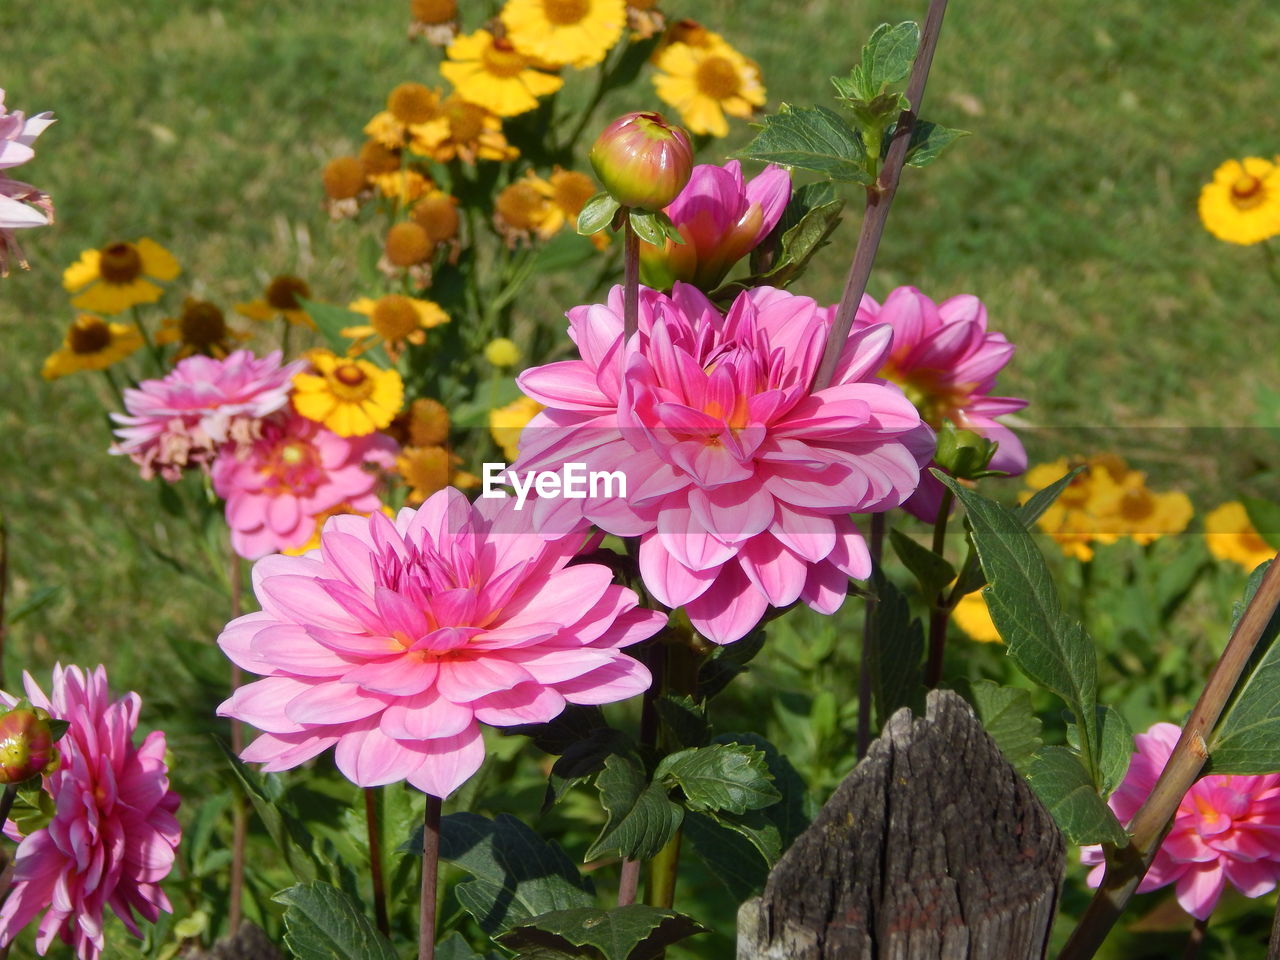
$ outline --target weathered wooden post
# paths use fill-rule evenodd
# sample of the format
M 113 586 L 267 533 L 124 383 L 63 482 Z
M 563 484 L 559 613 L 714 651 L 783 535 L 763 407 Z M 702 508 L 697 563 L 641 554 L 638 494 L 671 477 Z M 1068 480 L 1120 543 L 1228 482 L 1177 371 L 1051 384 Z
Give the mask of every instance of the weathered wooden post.
M 738 960 L 1037 960 L 1044 957 L 1065 863 L 1064 842 L 1050 815 L 1003 756 L 961 696 L 949 691 L 933 691 L 928 696 L 926 716 L 916 719 L 905 708 L 891 718 L 880 738 L 772 871 L 762 896 L 745 903 L 739 913 Z

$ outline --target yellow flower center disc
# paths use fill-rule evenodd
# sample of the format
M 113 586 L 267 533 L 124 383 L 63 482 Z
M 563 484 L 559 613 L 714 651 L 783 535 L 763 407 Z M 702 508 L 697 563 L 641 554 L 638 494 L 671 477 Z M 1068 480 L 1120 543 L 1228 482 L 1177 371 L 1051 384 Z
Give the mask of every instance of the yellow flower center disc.
M 339 156 L 329 162 L 323 172 L 323 185 L 327 196 L 334 200 L 341 200 L 355 197 L 364 188 L 365 182 L 364 166 L 358 158 L 351 156 Z
M 538 227 L 546 200 L 534 187 L 525 183 L 516 183 L 503 190 L 499 195 L 495 204 L 498 212 L 506 223 L 517 230 L 531 230 Z
M 227 329 L 223 313 L 215 304 L 205 301 L 190 301 L 184 308 L 180 318 L 180 329 L 183 342 L 195 346 L 206 346 L 220 342 L 227 336 Z
M 720 56 L 712 56 L 705 59 L 697 70 L 696 81 L 700 92 L 715 100 L 724 100 L 738 93 L 739 87 L 739 77 L 736 69 L 730 61 Z
M 69 342 L 72 351 L 77 354 L 95 354 L 106 348 L 111 343 L 111 335 L 107 324 L 97 317 L 85 314 L 78 317 L 70 329 Z
M 586 17 L 590 9 L 590 0 L 544 0 L 544 11 L 547 18 L 552 24 L 560 26 L 576 24 Z
M 1139 521 L 1150 517 L 1154 511 L 1154 501 L 1150 493 L 1144 489 L 1126 491 L 1120 501 L 1120 513 L 1127 521 Z
M 516 76 L 527 68 L 528 64 L 524 57 L 517 53 L 511 43 L 505 39 L 499 38 L 493 41 L 491 46 L 484 52 L 483 60 L 486 70 L 492 75 L 499 78 L 507 78 Z
M 389 295 L 381 298 L 376 302 L 371 314 L 371 324 L 376 332 L 384 339 L 390 341 L 398 341 L 403 339 L 419 327 L 417 311 L 409 298 L 399 295 Z
M 1245 210 L 1253 208 L 1261 204 L 1265 198 L 1262 181 L 1258 178 L 1248 174 L 1243 174 L 1232 183 L 1231 192 L 1232 202 L 1239 209 Z
M 299 298 L 310 298 L 310 289 L 306 282 L 297 277 L 289 275 L 281 275 L 273 279 L 266 290 L 265 299 L 270 306 L 277 310 L 296 310 L 301 309 L 301 303 Z
M 131 243 L 117 242 L 105 247 L 100 251 L 99 272 L 102 278 L 109 283 L 121 285 L 129 284 L 142 275 L 142 259 L 136 248 Z
M 281 447 L 279 454 L 280 459 L 285 465 L 294 466 L 300 464 L 306 459 L 306 450 L 301 444 L 295 443 L 288 443 Z
M 552 176 L 553 200 L 561 209 L 576 216 L 595 193 L 595 187 L 591 180 L 583 174 L 571 171 L 566 171 Z
M 388 261 L 396 266 L 407 267 L 425 261 L 432 251 L 431 238 L 420 224 L 412 222 L 405 222 L 394 225 L 387 233 L 385 244 L 385 251 Z
M 459 216 L 455 205 L 448 196 L 438 193 L 424 198 L 414 206 L 411 215 L 414 221 L 426 231 L 432 242 L 439 243 L 452 239 L 456 235 L 459 225 Z
M 370 175 L 374 175 L 394 172 L 400 170 L 401 162 L 398 152 L 393 151 L 377 141 L 369 140 L 362 146 L 359 157 L 366 173 Z
M 477 139 L 483 131 L 484 110 L 477 105 L 455 100 L 447 108 L 447 115 L 451 138 L 458 142 L 469 142 Z
M 388 98 L 387 107 L 390 113 L 400 122 L 406 124 L 419 124 L 431 119 L 435 112 L 436 98 L 428 88 L 419 83 L 403 83 L 394 88 Z
M 448 22 L 457 16 L 457 5 L 456 0 L 412 0 L 411 7 L 411 15 L 414 20 L 430 25 Z

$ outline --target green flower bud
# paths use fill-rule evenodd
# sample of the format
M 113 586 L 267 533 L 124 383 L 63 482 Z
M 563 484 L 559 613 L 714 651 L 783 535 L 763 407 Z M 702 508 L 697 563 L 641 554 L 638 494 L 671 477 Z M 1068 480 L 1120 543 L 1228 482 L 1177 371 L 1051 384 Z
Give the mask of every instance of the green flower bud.
M 972 430 L 958 428 L 949 420 L 944 422 L 937 436 L 937 447 L 934 457 L 935 463 L 949 474 L 960 479 L 977 479 L 987 474 L 987 467 L 996 451 L 998 444 L 981 436 Z
M 42 709 L 19 706 L 0 716 L 0 783 L 9 784 L 20 783 L 47 772 L 55 766 L 59 757 L 47 713 Z
M 623 206 L 657 211 L 671 203 L 689 181 L 693 165 L 693 154 L 688 136 L 682 128 L 667 123 L 661 115 L 649 111 L 625 114 L 606 127 L 592 147 L 589 158 L 597 176 L 611 196 Z

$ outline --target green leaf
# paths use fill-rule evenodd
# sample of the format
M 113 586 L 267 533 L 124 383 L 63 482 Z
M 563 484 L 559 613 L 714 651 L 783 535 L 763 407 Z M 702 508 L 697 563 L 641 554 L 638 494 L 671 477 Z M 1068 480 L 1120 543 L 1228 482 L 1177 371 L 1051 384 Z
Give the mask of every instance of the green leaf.
M 590 236 L 610 226 L 620 206 L 619 202 L 606 192 L 602 192 L 589 199 L 579 213 L 577 223 L 577 232 L 583 236 Z
M 1214 774 L 1239 774 L 1256 775 L 1280 772 L 1280 643 L 1276 643 L 1280 630 L 1280 609 L 1267 625 L 1221 719 L 1209 739 L 1208 771 Z M 1250 576 L 1243 603 L 1238 605 L 1233 632 L 1248 603 L 1256 593 L 1265 572 L 1273 561 L 1268 561 L 1256 569 Z
M 558 911 L 540 916 L 500 937 L 499 942 L 513 950 L 532 948 L 563 950 L 564 946 L 593 948 L 606 960 L 637 960 L 641 957 L 657 957 L 665 947 L 702 932 L 704 928 L 689 918 L 666 909 L 638 904 L 631 904 L 606 910 L 594 906 Z
M 46 606 L 56 598 L 62 589 L 62 585 L 52 585 L 38 588 L 9 611 L 7 615 L 7 624 L 12 626 Z M 162 484 L 160 489 L 169 489 L 169 484 Z
M 924 699 L 921 664 L 925 646 L 924 631 L 920 620 L 912 617 L 908 599 L 877 569 L 872 579 L 878 598 L 875 609 L 876 637 L 870 653 L 868 666 L 872 673 L 873 697 L 881 726 L 900 708 L 909 707 L 916 713 L 923 713 Z
M 919 583 L 923 596 L 930 601 L 946 586 L 956 579 L 956 572 L 953 566 L 945 559 L 894 527 L 890 532 L 890 540 L 895 552 Z
M 689 809 L 700 811 L 725 811 L 740 814 L 776 803 L 782 796 L 773 785 L 763 752 L 749 745 L 737 744 L 716 744 L 707 747 L 685 750 L 667 756 L 659 764 L 654 775 L 655 781 L 665 779 L 672 786 L 680 786 L 685 796 L 685 802 Z
M 796 769 L 774 744 L 758 734 L 738 732 L 718 735 L 713 742 L 750 745 L 763 753 L 774 787 L 782 795 L 779 801 L 763 809 L 763 813 L 777 825 L 782 844 L 787 847 L 808 827 L 811 818 L 808 811 L 809 797 L 807 785 Z
M 713 294 L 713 299 L 733 297 L 743 290 L 751 287 L 765 285 L 785 287 L 800 277 L 818 250 L 827 245 L 828 239 L 839 224 L 845 200 L 835 197 L 833 185 L 827 181 L 818 181 L 803 186 L 794 192 L 782 217 L 771 233 L 752 253 L 750 264 L 752 272 L 750 276 L 727 283 Z
M 569 746 L 553 765 L 550 773 L 544 811 L 561 799 L 572 787 L 602 770 L 608 757 L 615 754 L 627 753 L 635 748 L 630 737 L 618 730 L 606 726 L 591 731 L 585 738 Z
M 593 731 L 608 726 L 600 707 L 570 704 L 556 717 L 547 723 L 521 725 L 505 728 L 505 732 L 529 737 L 537 748 L 548 754 L 561 755 Z
M 344 354 L 350 344 L 350 338 L 343 337 L 339 331 L 352 326 L 367 325 L 369 318 L 362 314 L 334 304 L 307 300 L 302 300 L 302 306 L 305 311 L 315 322 L 319 331 L 325 339 L 329 349 L 338 354 Z
M 709 725 L 707 720 L 705 707 L 689 696 L 679 696 L 668 693 L 654 703 L 660 718 L 677 745 L 682 748 L 701 747 L 707 744 L 710 738 Z
M 836 112 L 825 107 L 796 108 L 784 103 L 777 114 L 764 117 L 759 134 L 739 155 L 746 158 L 814 171 L 836 181 L 870 184 L 872 180 L 864 168 L 866 157 L 862 143 L 846 121 Z
M 1102 777 L 1101 794 L 1105 799 L 1124 781 L 1135 746 L 1132 730 L 1123 716 L 1111 706 L 1099 706 L 1098 711 L 1101 748 L 1099 764 Z
M 979 559 L 989 585 L 983 593 L 995 625 L 1006 642 L 1008 655 L 1028 678 L 1063 698 L 1082 727 L 1088 764 L 1095 785 L 1102 786 L 1099 768 L 1100 734 L 1096 711 L 1097 662 L 1093 646 L 1080 624 L 1069 619 L 1062 611 L 1046 562 L 1018 515 L 935 470 L 933 474 L 949 487 L 964 507 Z
M 452 932 L 436 945 L 435 960 L 499 960 L 498 955 L 491 952 L 477 953 L 458 932 Z
M 659 218 L 659 214 L 652 211 L 637 209 L 630 209 L 629 216 L 631 226 L 640 239 L 657 246 L 664 246 L 667 233 Z
M 308 881 L 315 880 L 323 865 L 314 850 L 315 839 L 303 823 L 280 805 L 281 791 L 274 780 L 263 777 L 246 767 L 230 750 L 222 740 L 218 739 L 218 744 L 259 817 L 291 873 L 300 880 Z
M 1018 688 L 1003 686 L 986 679 L 981 679 L 969 684 L 965 693 L 985 729 L 1012 765 L 1021 772 L 1025 773 L 1033 756 L 1042 746 L 1041 736 L 1042 722 L 1035 716 L 1029 692 Z
M 781 835 L 777 825 L 764 810 L 751 810 L 741 814 L 707 811 L 709 815 L 721 825 L 745 838 L 767 863 L 773 865 L 780 857 L 783 849 Z
M 1127 835 L 1112 811 L 1098 794 L 1080 758 L 1066 747 L 1053 746 L 1044 748 L 1030 763 L 1029 782 L 1071 844 L 1081 845 L 1106 842 L 1122 845 L 1127 843 Z
M 470 875 L 453 889 L 459 901 L 486 933 L 495 934 L 545 912 L 593 904 L 593 890 L 558 844 L 543 839 L 522 822 L 505 813 L 492 820 L 473 813 L 454 813 L 442 818 L 440 856 Z M 421 827 L 407 845 L 409 853 L 422 853 Z
M 860 63 L 853 68 L 847 80 L 834 80 L 842 97 L 855 100 L 870 101 L 882 94 L 886 88 L 903 80 L 908 76 L 920 42 L 920 29 L 916 23 L 908 21 L 893 25 L 881 24 L 874 31 L 862 50 Z
M 294 885 L 276 894 L 272 900 L 285 905 L 286 946 L 297 960 L 398 960 L 396 953 L 389 942 L 377 930 L 358 905 L 338 889 L 326 883 L 313 881 Z
M 924 167 L 936 160 L 947 147 L 959 139 L 969 135 L 969 131 L 945 127 L 929 121 L 917 120 L 912 130 L 905 164 L 919 168 Z
M 607 814 L 607 822 L 584 858 L 588 862 L 614 851 L 625 859 L 652 859 L 679 828 L 683 817 L 683 809 L 668 798 L 667 789 L 661 782 L 650 782 L 641 766 L 632 758 L 616 754 L 608 757 L 597 779 L 602 804 Z
M 1251 524 L 1266 543 L 1274 550 L 1280 550 L 1280 504 L 1254 497 L 1242 496 L 1241 499 Z
M 713 875 L 723 883 L 738 903 L 761 893 L 768 878 L 770 866 L 754 843 L 740 832 L 729 828 L 718 819 L 709 814 L 690 812 L 684 818 L 684 838 Z
M 594 259 L 598 256 L 598 251 L 590 241 L 574 232 L 562 231 L 545 242 L 538 248 L 534 261 L 533 271 L 535 275 L 542 275 L 570 271 L 582 264 Z
M 725 646 L 718 646 L 711 657 L 706 660 L 699 669 L 697 684 L 698 699 L 705 702 L 723 690 L 733 678 L 745 671 L 748 663 L 764 648 L 765 630 L 757 628 L 741 639 Z

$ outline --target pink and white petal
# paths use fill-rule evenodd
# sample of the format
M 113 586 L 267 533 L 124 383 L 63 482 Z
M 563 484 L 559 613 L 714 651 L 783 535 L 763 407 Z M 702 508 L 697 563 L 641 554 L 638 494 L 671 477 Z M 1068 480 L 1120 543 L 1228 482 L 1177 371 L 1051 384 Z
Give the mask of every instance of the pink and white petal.
M 412 696 L 423 693 L 434 684 L 438 673 L 437 663 L 418 654 L 408 654 L 385 660 L 368 662 L 355 666 L 344 673 L 341 678 L 342 683 L 355 685 L 363 690 L 387 695 L 389 699 Z
M 695 628 L 710 641 L 720 644 L 728 644 L 745 636 L 759 621 L 769 606 L 767 599 L 750 581 L 737 562 L 726 564 L 710 589 L 685 606 L 686 612 Z
M 307 731 L 287 734 L 260 733 L 239 755 L 244 762 L 263 763 L 265 772 L 275 772 L 293 768 L 317 756 L 337 742 L 338 736 Z
M 299 724 L 330 725 L 351 723 L 362 720 L 378 713 L 394 700 L 392 696 L 367 691 L 349 683 L 335 681 L 318 683 L 295 695 L 283 708 L 287 717 Z
M 554 689 L 537 682 L 519 684 L 510 690 L 502 691 L 480 698 L 472 703 L 476 720 L 495 726 L 508 726 L 530 723 L 545 723 L 557 716 L 563 711 L 566 702 L 564 697 Z
M 396 739 L 405 740 L 425 740 L 451 737 L 460 734 L 472 724 L 473 712 L 470 707 L 456 704 L 446 699 L 433 688 L 415 696 L 398 699 L 383 712 L 380 719 L 380 727 L 385 734 Z
M 511 689 L 518 684 L 532 681 L 533 677 L 523 667 L 496 654 L 490 654 L 467 659 L 458 658 L 441 660 L 436 687 L 442 696 L 458 704 L 468 704 L 480 698 L 499 691 Z
M 676 559 L 668 549 L 663 539 L 652 532 L 642 537 L 639 553 L 639 568 L 645 586 L 660 603 L 672 608 L 685 605 L 708 590 L 720 572 L 718 567 L 701 570 L 692 570 Z
M 562 695 L 567 702 L 582 705 L 596 705 L 621 701 L 641 694 L 652 685 L 652 676 L 646 667 L 628 655 L 620 653 L 608 664 L 572 680 L 555 684 L 556 691 Z
M 1204 920 L 1208 918 L 1217 904 L 1226 883 L 1226 876 L 1221 860 L 1192 865 L 1176 882 L 1176 897 L 1181 907 L 1197 919 Z
M 335 748 L 335 763 L 344 776 L 360 787 L 372 787 L 405 780 L 423 764 L 423 756 L 416 742 L 411 746 L 388 736 L 379 729 L 376 719 L 369 719 L 362 725 L 345 728 Z
M 1249 898 L 1256 898 L 1273 890 L 1280 875 L 1280 864 L 1273 861 L 1244 862 L 1230 858 L 1224 858 L 1224 868 L 1227 879 L 1240 893 Z
M 424 760 L 418 770 L 408 776 L 408 783 L 433 796 L 445 799 L 475 773 L 483 763 L 485 755 L 484 745 L 478 724 L 473 723 L 467 730 L 453 737 L 428 740 L 420 745 Z

